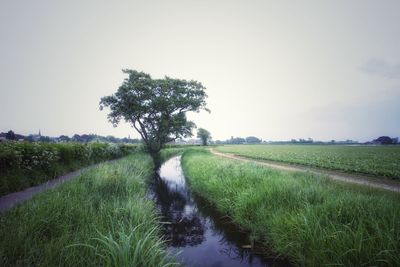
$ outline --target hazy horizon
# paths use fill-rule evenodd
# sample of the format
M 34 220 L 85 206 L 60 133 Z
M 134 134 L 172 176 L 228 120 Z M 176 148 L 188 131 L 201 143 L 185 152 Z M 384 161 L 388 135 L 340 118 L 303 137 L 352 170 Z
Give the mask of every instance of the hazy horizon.
M 302 138 L 327 141 L 352 139 L 366 142 L 382 135 L 400 137 L 400 15 L 400 1 L 304 1 L 300 2 L 244 1 L 120 1 L 113 3 L 106 1 L 67 1 L 60 3 L 52 1 L 1 1 L 0 6 L 0 132 L 11 130 L 21 134 L 37 133 L 40 128 L 43 135 L 54 136 L 80 134 L 94 134 L 138 138 L 138 134 L 128 125 L 121 124 L 115 129 L 107 120 L 107 111 L 99 111 L 99 99 L 115 92 L 125 77 L 121 70 L 127 68 L 143 71 L 158 79 L 164 76 L 199 81 L 207 88 L 209 113 L 187 114 L 198 126 L 210 131 L 214 140 L 224 140 L 234 136 L 256 136 L 265 140 L 286 140 Z

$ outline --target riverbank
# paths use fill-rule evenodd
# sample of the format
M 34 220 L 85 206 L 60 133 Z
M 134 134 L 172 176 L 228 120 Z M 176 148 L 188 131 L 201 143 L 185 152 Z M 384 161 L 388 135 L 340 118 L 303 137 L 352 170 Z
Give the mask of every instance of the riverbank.
M 193 191 L 210 201 L 222 212 L 229 215 L 235 222 L 251 232 L 253 239 L 263 242 L 279 254 L 289 258 L 297 264 L 308 266 L 319 266 L 328 264 L 349 266 L 372 265 L 400 266 L 400 258 L 398 252 L 400 248 L 400 198 L 398 194 L 361 186 L 336 182 L 326 177 L 303 173 L 294 173 L 279 171 L 250 163 L 242 163 L 235 160 L 218 158 L 208 152 L 185 152 L 183 159 L 183 168 Z
M 227 217 L 220 213 L 208 203 L 196 195 L 192 194 L 181 169 L 181 157 L 177 156 L 170 159 L 163 164 L 152 181 L 150 187 L 149 194 L 156 204 L 157 209 L 160 213 L 160 218 L 164 235 L 167 240 L 168 249 L 173 253 L 179 253 L 177 260 L 185 266 L 208 266 L 231 267 L 243 267 L 290 266 L 286 261 L 277 260 L 274 255 L 260 255 L 258 247 L 249 247 L 250 242 L 248 233 L 231 222 Z
M 0 216 L 0 266 L 7 266 L 149 266 L 169 266 L 174 264 L 173 260 L 167 255 L 158 223 L 157 213 L 152 201 L 146 198 L 147 180 L 153 176 L 153 165 L 150 157 L 142 153 L 136 153 L 128 157 L 114 162 L 101 164 L 70 181 L 36 196 L 31 200 L 5 213 Z

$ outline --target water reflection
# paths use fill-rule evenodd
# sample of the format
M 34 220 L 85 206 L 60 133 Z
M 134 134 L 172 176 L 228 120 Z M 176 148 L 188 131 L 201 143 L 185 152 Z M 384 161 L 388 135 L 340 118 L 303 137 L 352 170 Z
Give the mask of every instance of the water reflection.
M 204 239 L 204 231 L 202 219 L 196 210 L 193 202 L 190 198 L 190 194 L 182 184 L 178 184 L 174 181 L 163 179 L 157 174 L 153 182 L 154 199 L 159 209 L 162 216 L 162 220 L 164 227 L 165 236 L 170 240 L 170 245 L 176 247 L 193 246 L 201 243 Z
M 181 251 L 180 256 L 182 261 L 188 266 L 278 266 L 287 266 L 288 262 L 275 261 L 273 258 L 268 260 L 263 256 L 257 254 L 257 249 L 245 249 L 242 247 L 250 243 L 247 233 L 241 230 L 226 217 L 221 214 L 207 203 L 204 199 L 192 194 L 186 183 L 180 164 L 180 157 L 174 157 L 163 164 L 153 180 L 151 186 L 151 197 L 154 199 L 161 214 L 164 228 L 164 233 L 169 242 L 171 251 Z

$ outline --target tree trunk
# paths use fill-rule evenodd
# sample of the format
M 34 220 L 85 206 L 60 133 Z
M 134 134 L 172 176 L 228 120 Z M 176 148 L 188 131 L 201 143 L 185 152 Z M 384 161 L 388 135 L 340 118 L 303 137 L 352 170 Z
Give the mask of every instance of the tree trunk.
M 160 152 L 161 150 L 161 146 L 159 142 L 151 142 L 145 141 L 145 143 L 146 151 L 149 153 L 153 160 L 154 166 L 154 170 L 158 170 L 160 168 L 162 161 Z
M 153 151 L 149 152 L 151 157 L 152 157 L 154 165 L 154 169 L 157 170 L 161 167 L 162 160 L 160 151 Z

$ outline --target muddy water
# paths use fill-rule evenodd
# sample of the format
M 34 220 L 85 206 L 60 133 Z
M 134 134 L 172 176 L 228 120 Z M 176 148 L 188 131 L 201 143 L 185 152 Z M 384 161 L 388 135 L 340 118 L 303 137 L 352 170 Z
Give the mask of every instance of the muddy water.
M 232 267 L 237 266 L 288 266 L 287 262 L 278 261 L 271 257 L 262 256 L 258 247 L 249 248 L 250 243 L 248 234 L 231 223 L 229 219 L 220 214 L 203 200 L 191 193 L 182 171 L 180 161 L 180 156 L 170 159 L 162 165 L 152 182 L 150 195 L 154 199 L 161 214 L 164 228 L 164 233 L 168 241 L 170 251 L 175 252 L 180 252 L 178 259 L 187 266 L 208 266 L 217 267 L 228 266 Z

